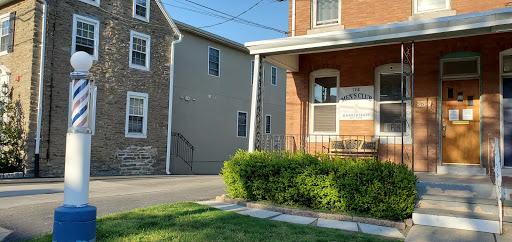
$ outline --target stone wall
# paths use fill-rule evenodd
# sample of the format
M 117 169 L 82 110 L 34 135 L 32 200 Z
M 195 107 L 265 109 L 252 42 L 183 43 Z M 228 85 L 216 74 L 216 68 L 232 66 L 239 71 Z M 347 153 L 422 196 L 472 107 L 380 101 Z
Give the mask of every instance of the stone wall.
M 74 70 L 68 62 L 71 56 L 73 13 L 99 21 L 99 56 L 90 71 L 98 87 L 95 134 L 92 139 L 91 175 L 119 175 L 128 173 L 122 171 L 123 160 L 117 155 L 130 147 L 151 147 L 155 151 L 151 156 L 152 162 L 147 164 L 152 169 L 140 167 L 143 173 L 151 170 L 155 174 L 165 173 L 169 81 L 170 63 L 170 51 L 173 32 L 167 21 L 155 2 L 151 1 L 149 23 L 132 18 L 133 2 L 125 0 L 101 0 L 99 7 L 76 0 L 49 0 L 49 6 L 47 51 L 47 68 L 45 80 L 40 167 L 41 176 L 62 176 L 64 169 L 65 147 L 68 118 L 68 99 L 69 73 Z M 125 138 L 127 91 L 148 93 L 148 107 L 147 138 Z M 151 44 L 150 71 L 143 71 L 129 67 L 130 35 L 131 30 L 151 36 Z
M 0 56 L 0 65 L 3 65 L 11 71 L 10 82 L 11 99 L 14 103 L 18 114 L 15 118 L 20 121 L 25 141 L 25 152 L 27 162 L 25 170 L 27 174 L 33 174 L 33 164 L 35 144 L 35 139 L 37 115 L 37 100 L 39 61 L 40 50 L 38 46 L 40 37 L 40 31 L 36 30 L 36 25 L 41 22 L 41 5 L 34 0 L 27 0 L 23 1 L 14 1 L 4 6 L 0 10 L 0 16 L 15 11 L 15 26 L 14 33 L 13 52 Z M 18 75 L 20 81 L 15 81 Z

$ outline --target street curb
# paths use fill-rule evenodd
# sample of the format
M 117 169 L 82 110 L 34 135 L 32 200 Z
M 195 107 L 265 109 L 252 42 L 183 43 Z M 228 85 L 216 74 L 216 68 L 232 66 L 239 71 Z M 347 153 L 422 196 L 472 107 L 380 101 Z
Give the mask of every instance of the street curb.
M 280 207 L 250 202 L 234 199 L 229 198 L 224 194 L 216 197 L 216 200 L 224 202 L 257 209 L 267 210 L 271 211 L 278 212 L 285 214 L 317 218 L 336 220 L 352 222 L 356 222 L 374 225 L 390 227 L 396 228 L 400 230 L 404 230 L 408 227 L 412 227 L 412 219 L 406 219 L 402 222 L 393 221 L 387 220 L 383 220 L 371 218 L 357 217 L 347 215 L 333 214 L 324 213 L 294 209 Z

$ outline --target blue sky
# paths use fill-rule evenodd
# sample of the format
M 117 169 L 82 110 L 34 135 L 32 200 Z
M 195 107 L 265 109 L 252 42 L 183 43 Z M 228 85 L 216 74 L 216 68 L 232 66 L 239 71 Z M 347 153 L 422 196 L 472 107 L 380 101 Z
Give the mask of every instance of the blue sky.
M 239 17 L 239 18 L 277 29 L 287 31 L 288 27 L 288 0 L 280 2 L 276 0 L 179 0 L 162 0 L 173 19 L 177 20 L 196 27 L 200 27 L 218 24 L 227 20 L 208 15 L 215 14 L 223 15 L 196 5 L 188 1 L 194 2 L 231 15 L 236 16 L 245 11 L 255 4 L 261 1 L 257 6 Z M 286 37 L 286 35 L 278 32 L 238 23 L 232 20 L 222 24 L 207 28 L 202 29 L 232 40 L 242 43 L 253 41 Z

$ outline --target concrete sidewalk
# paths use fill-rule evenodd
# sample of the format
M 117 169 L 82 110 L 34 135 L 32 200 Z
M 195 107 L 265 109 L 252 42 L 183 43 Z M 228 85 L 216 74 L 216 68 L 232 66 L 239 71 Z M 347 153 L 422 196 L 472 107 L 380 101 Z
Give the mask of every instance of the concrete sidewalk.
M 196 202 L 199 204 L 210 206 L 222 210 L 234 212 L 241 214 L 263 219 L 267 219 L 292 223 L 306 225 L 316 226 L 328 228 L 346 230 L 348 231 L 359 232 L 376 235 L 392 238 L 405 239 L 402 233 L 396 228 L 373 225 L 356 222 L 352 222 L 318 218 L 285 214 L 278 212 L 256 209 L 224 202 L 214 201 L 208 201 Z

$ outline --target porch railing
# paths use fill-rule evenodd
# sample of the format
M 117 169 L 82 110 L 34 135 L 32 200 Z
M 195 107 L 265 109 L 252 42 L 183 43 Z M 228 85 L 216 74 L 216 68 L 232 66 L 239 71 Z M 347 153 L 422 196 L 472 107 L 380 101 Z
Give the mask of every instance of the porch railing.
M 329 154 L 335 156 L 347 156 L 355 158 L 367 157 L 375 154 L 378 159 L 382 160 L 401 161 L 402 157 L 402 136 L 381 136 L 359 135 L 298 135 L 288 134 L 284 135 L 276 134 L 263 134 L 261 141 L 261 149 L 281 153 L 285 151 L 293 153 L 301 152 L 310 153 L 320 153 Z M 406 158 L 411 160 L 411 155 L 407 154 Z M 406 146 L 413 146 L 404 142 Z M 409 151 L 405 148 L 404 153 Z

